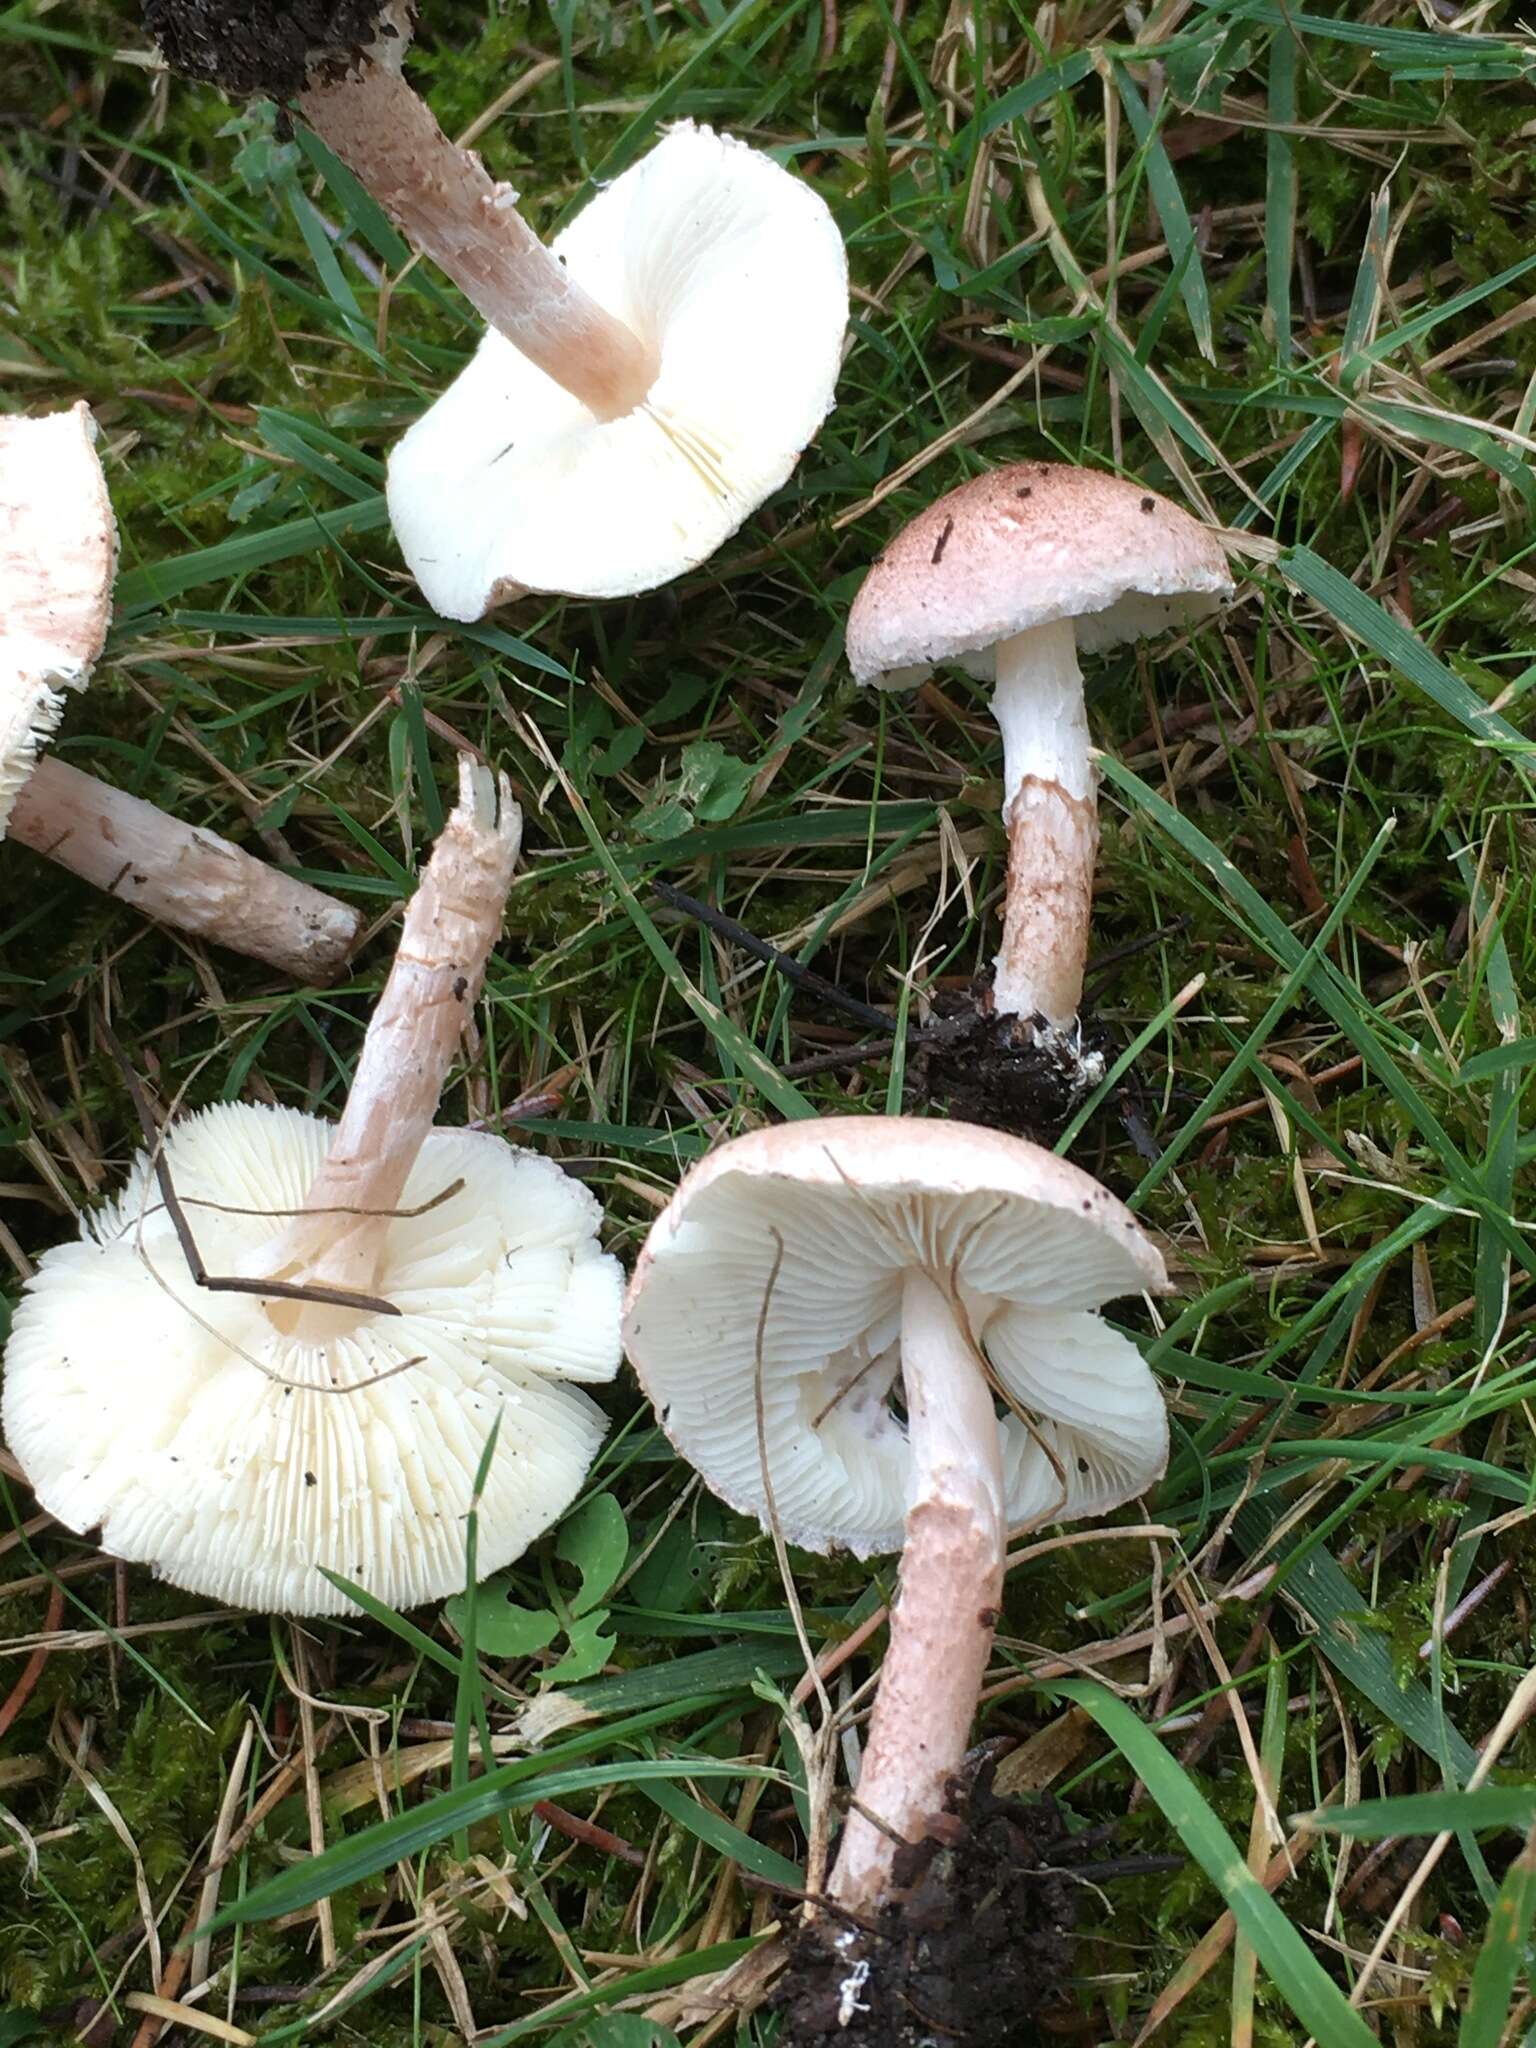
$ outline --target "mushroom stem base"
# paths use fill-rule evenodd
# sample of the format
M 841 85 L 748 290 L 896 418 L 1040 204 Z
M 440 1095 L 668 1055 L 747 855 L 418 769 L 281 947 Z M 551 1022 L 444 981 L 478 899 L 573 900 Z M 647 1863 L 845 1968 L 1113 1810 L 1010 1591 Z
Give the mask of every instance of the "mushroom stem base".
M 49 757 L 40 761 L 15 798 L 6 834 L 161 923 L 257 959 L 310 984 L 329 982 L 340 970 L 358 931 L 357 913 L 318 890 L 249 855 L 212 832 L 185 824 L 146 802 Z
M 521 840 L 522 817 L 504 777 L 499 788 L 488 769 L 460 756 L 460 802 L 447 821 L 406 913 L 394 963 L 367 1032 L 353 1083 L 327 1159 L 307 1194 L 306 1215 L 277 1240 L 262 1260 L 263 1276 L 361 1294 L 376 1292 L 378 1265 L 410 1172 L 438 1111 L 441 1090 L 483 982 L 486 964 L 499 932 Z M 269 1318 L 288 1334 L 332 1334 L 338 1312 L 335 1308 L 275 1301 L 266 1307 Z
M 652 351 L 634 333 L 584 292 L 519 215 L 514 190 L 491 179 L 478 155 L 453 143 L 393 63 L 373 58 L 356 75 L 331 83 L 314 80 L 297 102 L 304 120 L 382 205 L 408 240 L 449 276 L 492 327 L 602 421 L 624 415 L 640 404 L 654 381 L 657 367 Z
M 905 1279 L 902 1306 L 902 1369 L 914 1466 L 914 1499 L 906 1520 L 900 1584 L 857 1791 L 859 1810 L 850 1814 L 829 1888 L 831 1897 L 855 1913 L 873 1913 L 883 1901 L 900 1839 L 917 1840 L 944 1804 L 947 1782 L 961 1765 L 993 1639 L 1002 1587 L 1006 1542 L 999 1430 L 987 1378 L 945 1290 L 924 1273 L 912 1270 Z
M 993 708 L 1006 745 L 1004 819 L 1010 837 L 1003 940 L 995 962 L 994 1007 L 999 1016 L 1043 1017 L 1050 1026 L 1070 1027 L 1080 1004 L 1091 917 L 1093 877 L 1098 847 L 1097 805 L 1073 623 L 1068 619 L 1033 628 L 999 644 Z

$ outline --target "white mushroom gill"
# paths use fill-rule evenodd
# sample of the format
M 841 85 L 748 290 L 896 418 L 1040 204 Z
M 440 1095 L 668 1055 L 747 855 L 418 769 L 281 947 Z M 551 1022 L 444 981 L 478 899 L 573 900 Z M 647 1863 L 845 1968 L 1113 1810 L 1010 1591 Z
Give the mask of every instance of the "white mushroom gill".
M 598 1203 L 555 1164 L 490 1135 L 442 1130 L 429 1137 L 404 1188 L 402 1208 L 422 1205 L 460 1181 L 449 1200 L 389 1224 L 377 1285 L 400 1315 L 351 1317 L 345 1331 L 313 1341 L 281 1333 L 258 1297 L 207 1292 L 193 1283 L 146 1161 L 140 1159 L 122 1196 L 90 1220 L 80 1240 L 47 1253 L 18 1310 L 6 1357 L 4 1433 L 44 1505 L 72 1529 L 100 1528 L 103 1547 L 190 1590 L 243 1607 L 306 1614 L 349 1612 L 352 1604 L 322 1576 L 327 1567 L 395 1606 L 411 1606 L 463 1587 L 465 1523 L 477 1465 L 494 1422 L 501 1426 L 480 1509 L 479 1566 L 488 1573 L 516 1557 L 574 1498 L 603 1434 L 603 1415 L 577 1383 L 607 1381 L 616 1369 L 620 1269 L 598 1246 Z M 187 1118 L 169 1134 L 165 1159 L 210 1272 L 238 1272 L 304 1202 L 334 1132 L 329 1123 L 297 1112 L 234 1104 Z
M 328 1570 L 401 1607 L 460 1588 L 475 1474 L 494 1426 L 501 1424 L 480 1505 L 479 1566 L 487 1572 L 513 1559 L 571 1502 L 603 1434 L 602 1414 L 573 1382 L 609 1380 L 618 1367 L 621 1272 L 599 1246 L 597 1201 L 554 1164 L 491 1135 L 432 1128 L 440 1093 L 500 926 L 522 828 L 508 785 L 465 759 L 459 799 L 407 910 L 394 964 L 372 1019 L 340 1124 L 254 1105 L 213 1108 L 172 1127 L 163 1144 L 164 1168 L 208 1274 L 242 1279 L 251 1292 L 214 1291 L 197 1285 L 150 1161 L 139 1159 L 124 1195 L 41 1261 L 13 1321 L 0 1420 L 41 1504 L 76 1531 L 100 1527 L 104 1547 L 189 1589 L 238 1604 L 308 1615 L 349 1610 Z
M 902 1550 L 899 1586 L 858 1788 L 828 1892 L 857 1915 L 877 1912 L 892 1880 L 893 1843 L 920 1839 L 961 1762 L 999 1614 L 1008 1528 L 1108 1511 L 1151 1485 L 1166 1462 L 1167 1428 L 1161 1396 L 1137 1348 L 1092 1312 L 1109 1298 L 1166 1285 L 1161 1257 L 1127 1212 L 1090 1177 L 1031 1144 L 967 1125 L 871 1116 L 798 1122 L 731 1141 L 692 1170 L 648 1236 L 626 1296 L 625 1347 L 668 1435 L 717 1493 L 809 1549 Z
M 455 383 L 405 435 L 389 459 L 388 498 L 397 538 L 423 592 L 443 616 L 469 620 L 526 589 L 615 598 L 655 587 L 702 561 L 786 480 L 832 404 L 847 316 L 847 273 L 842 238 L 822 199 L 770 158 L 737 141 L 682 122 L 643 160 L 599 193 L 551 246 L 569 273 L 645 342 L 657 366 L 643 403 L 619 417 L 598 418 L 492 329 Z
M 789 1539 L 815 1549 L 844 1546 L 863 1556 L 900 1549 L 912 1467 L 906 1430 L 887 1398 L 898 1374 L 903 1278 L 913 1268 L 953 1281 L 959 1307 L 1003 1390 L 1028 1416 L 1001 1414 L 1001 1449 L 1008 1519 L 1017 1524 L 1047 1513 L 1074 1520 L 1131 1497 L 1160 1470 L 1167 1451 L 1163 1401 L 1135 1346 L 1092 1312 L 1106 1298 L 1150 1285 L 1147 1271 L 1082 1227 L 1082 1217 L 1041 1203 L 1000 1206 L 989 1190 L 939 1197 L 918 1186 L 880 1189 L 878 1201 L 856 1188 L 757 1179 L 747 1200 L 727 1175 L 701 1192 L 675 1230 L 656 1243 L 646 1290 L 631 1309 L 631 1353 L 674 1441 L 731 1504 L 761 1516 L 765 1507 L 754 1407 L 737 1391 L 756 1373 L 756 1324 L 739 1306 L 764 1299 L 778 1244 L 785 1252 L 763 1331 L 762 1390 L 776 1506 Z

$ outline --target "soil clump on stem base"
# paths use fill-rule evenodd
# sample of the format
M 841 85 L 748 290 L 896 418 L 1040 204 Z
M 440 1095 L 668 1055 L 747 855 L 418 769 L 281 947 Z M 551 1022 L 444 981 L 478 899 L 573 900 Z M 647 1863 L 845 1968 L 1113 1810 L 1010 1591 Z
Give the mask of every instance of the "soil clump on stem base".
M 894 1867 L 895 1886 L 872 1929 L 827 1914 L 789 1936 L 789 1967 L 774 1998 L 784 2017 L 780 2048 L 995 2048 L 1031 2048 L 1040 2040 L 1039 2016 L 1068 2004 L 1073 1932 L 1081 1887 L 1070 1872 L 1074 1847 L 1059 1808 L 1051 1798 L 1023 1801 L 999 1796 L 992 1787 L 996 1759 L 985 1755 L 977 1768 L 951 1781 L 946 1809 L 922 1840 L 901 1848 Z
M 1044 1021 L 996 1014 L 986 981 L 976 981 L 967 989 L 942 989 L 935 994 L 932 1016 L 947 1028 L 913 1058 L 913 1108 L 932 1102 L 958 1119 L 1027 1137 L 1038 1143 L 1052 1144 L 1105 1072 L 1115 1049 L 1108 1030 L 1085 1018 L 1070 1034 L 1044 1026 Z

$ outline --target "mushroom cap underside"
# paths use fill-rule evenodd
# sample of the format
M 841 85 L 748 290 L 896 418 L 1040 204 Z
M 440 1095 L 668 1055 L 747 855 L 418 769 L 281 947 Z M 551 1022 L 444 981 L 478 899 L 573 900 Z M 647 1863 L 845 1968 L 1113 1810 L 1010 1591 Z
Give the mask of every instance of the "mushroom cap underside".
M 1106 1299 L 1166 1285 L 1161 1256 L 1119 1203 L 1085 1174 L 1038 1148 L 994 1131 L 938 1121 L 857 1117 L 798 1122 L 731 1142 L 693 1169 L 651 1231 L 625 1300 L 625 1349 L 672 1442 L 722 1498 L 811 1550 L 845 1547 L 863 1555 L 900 1548 L 912 1473 L 906 1434 L 890 1400 L 899 1372 L 901 1277 L 917 1265 L 945 1286 L 1012 1405 L 1000 1421 L 1009 1520 L 1070 1519 L 1105 1512 L 1148 1487 L 1164 1467 L 1168 1434 L 1162 1398 L 1136 1346 L 1093 1313 Z
M 1029 461 L 989 471 L 939 498 L 902 529 L 870 569 L 849 613 L 847 657 L 858 681 L 901 688 L 924 680 L 938 662 L 956 660 L 985 681 L 994 678 L 996 644 L 1036 626 L 1071 618 L 1080 650 L 1091 653 L 1192 621 L 1218 608 L 1232 593 L 1231 575 L 1218 535 L 1172 502 L 1127 479 L 1063 464 Z
M 686 121 L 672 129 L 647 157 L 598 194 L 551 246 L 576 281 L 653 352 L 660 366 L 645 402 L 626 415 L 603 422 L 491 330 L 464 372 L 394 448 L 388 472 L 388 504 L 401 549 L 427 600 L 445 617 L 469 621 L 528 589 L 615 598 L 659 586 L 707 558 L 788 476 L 832 404 L 847 316 L 847 264 L 839 230 L 820 196 L 761 152 Z
M 5 1435 L 41 1504 L 76 1532 L 100 1527 L 103 1547 L 193 1592 L 259 1610 L 303 1614 L 352 1612 L 352 1603 L 322 1575 L 328 1568 L 399 1609 L 463 1589 L 465 1523 L 477 1467 L 493 1424 L 500 1430 L 479 1509 L 479 1569 L 489 1573 L 517 1557 L 575 1497 L 606 1427 L 601 1412 L 575 1383 L 608 1381 L 619 1365 L 620 1267 L 598 1247 L 599 1205 L 553 1162 L 487 1134 L 436 1129 L 421 1149 L 401 1206 L 433 1205 L 391 1224 L 378 1286 L 400 1315 L 364 1317 L 336 1336 L 305 1342 L 281 1336 L 254 1295 L 209 1292 L 194 1285 L 150 1171 L 141 1158 L 118 1200 L 86 1220 L 79 1239 L 46 1253 L 13 1319 L 0 1409 Z M 329 1123 L 297 1112 L 237 1104 L 204 1111 L 172 1127 L 164 1158 L 209 1272 L 238 1275 L 303 1202 L 333 1134 Z

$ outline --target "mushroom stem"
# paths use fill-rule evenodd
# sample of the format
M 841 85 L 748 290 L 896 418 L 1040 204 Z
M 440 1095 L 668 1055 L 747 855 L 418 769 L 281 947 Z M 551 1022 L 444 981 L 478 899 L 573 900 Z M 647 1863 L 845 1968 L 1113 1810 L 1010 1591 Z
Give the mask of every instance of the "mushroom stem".
M 879 1827 L 855 1810 L 848 1819 L 830 1886 L 831 1897 L 856 1914 L 877 1911 L 889 1886 L 898 1841 L 922 1838 L 928 1818 L 943 1807 L 946 1783 L 962 1762 L 993 1640 L 1007 1548 L 1000 1436 L 987 1379 L 947 1293 L 924 1272 L 912 1270 L 904 1277 L 900 1355 L 914 1470 L 912 1503 L 906 1518 L 899 1590 L 857 1790 L 858 1805 L 877 1818 Z
M 998 644 L 993 709 L 1005 742 L 1004 819 L 1010 839 L 1002 945 L 995 961 L 993 1003 L 998 1016 L 1044 1017 L 1050 1026 L 1069 1027 L 1078 1013 L 1087 951 L 1098 835 L 1096 795 L 1073 622 L 1060 620 L 1029 629 Z
M 312 1212 L 283 1233 L 262 1261 L 268 1277 L 366 1295 L 375 1289 L 378 1263 L 413 1164 L 433 1124 L 443 1086 L 499 932 L 521 841 L 522 816 L 504 776 L 499 785 L 486 766 L 460 756 L 460 801 L 444 827 L 406 913 L 394 962 L 367 1031 L 356 1073 L 327 1157 L 308 1191 L 305 1208 Z M 318 1312 L 274 1300 L 266 1311 L 279 1328 L 297 1327 L 300 1317 Z
M 328 895 L 255 858 L 210 831 L 185 824 L 144 801 L 48 756 L 35 767 L 15 797 L 5 833 L 157 921 L 255 958 L 302 981 L 319 984 L 331 980 L 343 965 L 358 930 L 358 914 Z
M 632 331 L 585 294 L 517 212 L 514 189 L 491 179 L 477 153 L 455 145 L 404 77 L 393 51 L 366 55 L 357 74 L 331 81 L 313 74 L 297 105 L 307 124 L 359 179 L 417 249 L 437 263 L 504 338 L 603 421 L 623 415 L 642 402 L 656 375 L 654 354 Z

